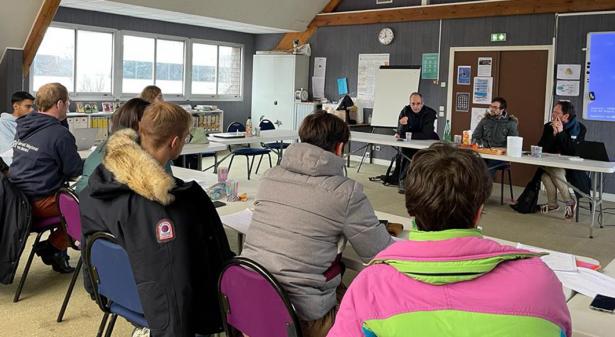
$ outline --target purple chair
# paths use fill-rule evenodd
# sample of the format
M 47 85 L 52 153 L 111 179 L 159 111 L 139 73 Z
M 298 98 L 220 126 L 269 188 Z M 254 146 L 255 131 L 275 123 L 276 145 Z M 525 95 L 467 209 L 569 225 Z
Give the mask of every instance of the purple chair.
M 71 241 L 72 248 L 76 250 L 81 250 L 81 221 L 80 216 L 79 201 L 77 196 L 73 190 L 62 188 L 56 195 L 56 202 L 61 214 L 62 222 Z M 60 311 L 57 318 L 57 322 L 61 322 L 62 320 L 76 281 L 82 266 L 82 258 L 80 256 L 68 288 Z
M 302 337 L 299 321 L 294 308 L 285 292 L 275 278 L 264 268 L 250 259 L 239 257 L 231 260 L 224 268 L 219 279 L 218 288 L 223 320 L 227 337 L 242 333 L 251 337 Z
M 34 242 L 18 286 L 13 300 L 14 303 L 18 302 L 31 266 L 36 249 L 35 249 L 39 242 L 42 236 L 45 232 L 50 231 L 57 228 L 61 226 L 61 217 L 50 217 L 48 218 L 32 218 L 32 222 L 30 228 L 30 233 L 38 233 Z

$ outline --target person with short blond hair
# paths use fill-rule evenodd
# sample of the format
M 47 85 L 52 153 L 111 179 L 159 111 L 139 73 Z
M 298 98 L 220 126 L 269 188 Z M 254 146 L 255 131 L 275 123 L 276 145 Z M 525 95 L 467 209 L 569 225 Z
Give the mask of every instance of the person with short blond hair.
M 139 97 L 151 103 L 163 102 L 164 101 L 161 89 L 158 87 L 154 85 L 149 85 L 144 88 Z
M 60 83 L 49 83 L 40 87 L 37 93 L 35 102 L 39 109 L 17 120 L 13 162 L 9 169 L 9 180 L 28 197 L 32 204 L 32 213 L 35 218 L 48 218 L 60 215 L 55 198 L 55 193 L 70 179 L 78 177 L 82 173 L 83 163 L 78 153 L 75 138 L 61 123 L 66 119 L 69 106 L 68 93 L 66 88 Z M 44 263 L 51 265 L 56 272 L 67 273 L 74 271 L 69 265 L 66 250 L 69 244 L 68 236 L 62 228 L 53 232 L 47 240 L 40 243 L 35 249 L 42 258 Z
M 254 260 L 273 274 L 285 289 L 301 320 L 301 328 L 304 337 L 321 337 L 326 335 L 334 320 L 337 302 L 337 289 L 341 285 L 343 266 L 340 260 L 345 244 L 348 240 L 360 258 L 366 262 L 393 242 L 384 225 L 379 222 L 369 201 L 364 193 L 361 185 L 344 175 L 343 148 L 350 136 L 348 125 L 341 119 L 324 111 L 318 111 L 306 116 L 299 129 L 300 143 L 291 144 L 285 152 L 280 165 L 268 170 L 263 177 L 255 199 L 252 220 L 241 255 Z
M 213 204 L 203 189 L 195 181 L 183 182 L 164 171 L 164 164 L 179 156 L 190 129 L 191 115 L 175 104 L 163 102 L 148 105 L 139 124 L 138 132 L 130 128 L 116 131 L 108 140 L 102 163 L 93 172 L 86 187 L 80 194 L 83 233 L 85 237 L 101 231 L 111 233 L 126 251 L 132 266 L 146 320 L 153 337 L 191 337 L 221 332 L 222 323 L 217 293 L 217 280 L 224 263 L 233 256 L 219 217 Z
M 483 207 L 491 192 L 492 182 L 483 160 L 477 153 L 437 142 L 430 147 L 417 152 L 409 169 L 405 192 L 408 215 L 414 218 L 408 239 L 397 242 L 378 254 L 354 280 L 342 300 L 335 324 L 327 337 L 372 336 L 400 337 L 412 335 L 419 336 L 517 336 L 570 337 L 572 333 L 570 316 L 559 280 L 540 258 L 541 254 L 501 244 L 483 237 L 478 225 Z

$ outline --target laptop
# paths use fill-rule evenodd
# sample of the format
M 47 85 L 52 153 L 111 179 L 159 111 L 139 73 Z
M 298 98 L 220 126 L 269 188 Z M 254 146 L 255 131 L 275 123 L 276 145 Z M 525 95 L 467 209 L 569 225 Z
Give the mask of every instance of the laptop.
M 580 157 L 586 159 L 600 161 L 608 162 L 610 161 L 605 145 L 601 142 L 587 141 L 583 141 L 575 145 L 576 154 Z
M 79 128 L 71 130 L 75 138 L 77 147 L 79 151 L 82 150 L 87 150 L 91 148 L 95 145 L 97 138 L 99 128 Z
M 245 132 L 227 132 L 225 133 L 216 133 L 211 135 L 218 138 L 228 139 L 237 138 L 245 138 Z

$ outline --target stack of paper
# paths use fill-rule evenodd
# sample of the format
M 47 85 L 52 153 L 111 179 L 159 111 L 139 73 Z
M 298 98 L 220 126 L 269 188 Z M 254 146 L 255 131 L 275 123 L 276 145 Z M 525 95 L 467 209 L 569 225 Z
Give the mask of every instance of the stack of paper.
M 576 272 L 578 269 L 576 265 L 576 259 L 574 255 L 544 249 L 519 243 L 518 243 L 516 248 L 528 250 L 534 252 L 545 252 L 549 254 L 541 257 L 541 258 L 548 267 L 554 271 Z
M 252 218 L 252 211 L 248 208 L 241 211 L 232 214 L 226 215 L 220 217 L 222 223 L 226 226 L 234 229 L 243 234 L 247 234 Z
M 578 272 L 556 272 L 557 277 L 564 286 L 574 290 L 581 294 L 585 295 L 592 298 L 599 294 L 612 297 L 615 297 L 615 278 L 611 277 L 599 272 L 585 268 L 578 268 Z

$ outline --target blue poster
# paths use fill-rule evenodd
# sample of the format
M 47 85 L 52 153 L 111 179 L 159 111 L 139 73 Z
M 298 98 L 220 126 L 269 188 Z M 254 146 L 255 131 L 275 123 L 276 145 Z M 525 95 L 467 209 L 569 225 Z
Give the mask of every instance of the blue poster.
M 471 81 L 471 66 L 458 66 L 457 77 L 457 85 L 470 85 Z
M 347 78 L 338 78 L 337 81 L 338 92 L 339 96 L 342 96 L 348 94 L 347 82 Z

